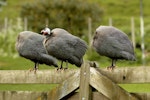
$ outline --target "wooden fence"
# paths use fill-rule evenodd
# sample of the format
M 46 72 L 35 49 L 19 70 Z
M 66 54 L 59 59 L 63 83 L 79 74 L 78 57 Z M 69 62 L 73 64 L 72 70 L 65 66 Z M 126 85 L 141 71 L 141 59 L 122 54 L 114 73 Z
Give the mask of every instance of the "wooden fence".
M 98 68 L 90 67 L 89 63 L 84 63 L 86 64 L 82 65 L 81 69 L 70 69 L 63 71 L 49 70 L 40 70 L 35 74 L 26 70 L 0 70 L 0 83 L 3 84 L 11 83 L 12 84 L 21 84 L 28 83 L 26 84 L 35 83 L 40 83 L 55 84 L 59 84 L 59 85 L 48 92 L 23 91 L 0 91 L 0 100 L 150 100 L 150 93 L 130 93 L 125 90 L 118 85 L 118 84 L 133 83 L 150 83 L 150 72 L 149 74 L 150 68 L 148 67 L 142 67 L 126 68 L 128 67 L 122 68 L 117 68 L 112 71 L 106 71 L 108 70 Z

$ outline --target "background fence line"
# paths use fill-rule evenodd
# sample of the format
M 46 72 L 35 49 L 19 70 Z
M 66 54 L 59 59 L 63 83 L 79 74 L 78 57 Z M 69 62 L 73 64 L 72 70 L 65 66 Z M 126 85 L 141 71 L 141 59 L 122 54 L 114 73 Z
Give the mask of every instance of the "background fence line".
M 141 42 L 140 40 L 141 47 L 142 53 L 141 51 L 142 55 L 141 58 L 143 66 L 147 65 L 144 63 L 146 63 L 145 58 L 146 57 L 145 52 L 144 33 L 145 26 L 144 25 L 144 19 L 142 19 L 140 18 L 139 20 L 141 28 L 140 27 L 141 37 Z M 127 26 L 131 33 L 131 37 L 130 37 L 133 43 L 134 49 L 136 46 L 135 28 L 136 29 L 135 23 L 135 19 L 136 18 L 133 17 L 129 18 L 129 24 L 131 25 Z M 15 22 L 17 27 L 19 28 L 21 27 L 23 28 L 22 31 L 25 30 L 29 30 L 30 28 L 29 29 L 28 19 L 26 17 L 22 19 L 18 17 Z M 4 28 L 1 28 L 1 31 L 4 30 L 4 34 L 7 34 L 9 28 L 11 28 L 14 23 L 14 20 L 10 19 L 9 20 L 6 16 L 4 20 L 4 25 L 0 25 Z M 92 37 L 95 30 L 92 29 L 92 19 L 90 18 L 86 19 L 88 20 L 88 41 L 90 45 L 91 42 L 91 38 L 92 40 L 91 36 Z M 114 26 L 115 20 L 114 22 L 112 17 L 109 17 L 108 20 L 108 25 L 112 26 L 113 24 Z M 48 19 L 45 19 L 45 25 L 48 25 L 49 27 Z M 17 20 L 17 24 L 16 22 Z

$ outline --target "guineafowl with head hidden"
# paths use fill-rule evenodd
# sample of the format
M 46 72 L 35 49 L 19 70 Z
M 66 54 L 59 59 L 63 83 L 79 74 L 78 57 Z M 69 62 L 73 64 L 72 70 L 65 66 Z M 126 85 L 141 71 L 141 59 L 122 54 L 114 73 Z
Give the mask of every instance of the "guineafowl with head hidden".
M 108 57 L 112 59 L 112 65 L 109 67 L 107 68 L 113 69 L 115 66 L 116 61 L 119 59 L 129 60 L 133 60 L 133 62 L 136 58 L 135 59 L 134 49 L 132 44 L 128 37 L 125 33 L 118 29 L 112 26 L 101 26 L 97 28 L 95 34 L 93 38 L 93 42 L 92 44 L 97 53 L 103 56 L 104 56 Z
M 87 46 L 85 42 L 78 37 L 71 34 L 65 30 L 60 28 L 56 28 L 51 31 L 50 30 L 49 28 L 46 28 L 40 32 L 47 36 L 46 37 L 43 43 L 48 53 L 49 54 L 53 56 L 62 61 L 60 68 L 61 70 L 63 67 L 63 61 L 68 62 L 72 64 L 74 64 L 78 67 L 80 67 L 83 62 L 83 57 L 87 49 Z M 68 66 L 67 67 L 68 69 Z
M 17 39 L 16 44 L 16 50 L 18 51 L 19 55 L 34 62 L 35 64 L 34 69 L 36 73 L 37 67 L 38 69 L 38 64 L 42 64 L 51 65 L 49 66 L 53 65 L 54 67 L 58 67 L 57 62 L 57 60 L 55 58 L 50 55 L 48 55 L 43 45 L 43 41 L 45 37 L 45 36 L 39 34 L 34 32 L 28 31 L 22 31 L 24 32 L 20 32 Z

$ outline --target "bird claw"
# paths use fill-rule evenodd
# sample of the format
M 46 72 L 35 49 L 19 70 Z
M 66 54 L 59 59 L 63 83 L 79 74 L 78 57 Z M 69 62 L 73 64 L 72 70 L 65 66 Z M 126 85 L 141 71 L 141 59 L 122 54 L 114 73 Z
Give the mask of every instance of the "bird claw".
M 68 69 L 69 68 L 57 68 L 57 71 L 64 71 Z
M 114 66 L 111 66 L 107 67 L 107 70 L 112 71 L 114 71 L 112 70 L 116 67 Z
M 67 70 L 69 68 L 63 68 L 63 70 Z
M 36 74 L 36 73 L 38 69 L 39 68 L 33 68 L 28 70 L 31 71 L 29 72 L 34 71 L 34 74 Z
M 92 67 L 97 68 L 98 66 L 96 62 L 94 61 L 90 61 L 92 62 L 89 62 L 90 67 Z

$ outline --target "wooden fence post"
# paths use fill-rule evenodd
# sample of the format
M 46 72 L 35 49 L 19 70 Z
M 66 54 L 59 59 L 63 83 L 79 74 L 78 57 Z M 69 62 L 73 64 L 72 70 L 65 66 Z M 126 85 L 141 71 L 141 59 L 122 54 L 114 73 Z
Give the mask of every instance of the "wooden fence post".
M 90 68 L 89 63 L 84 63 L 81 68 L 80 73 L 80 85 L 79 89 L 80 87 L 79 92 L 79 100 L 90 100 L 91 96 L 90 98 L 90 94 L 91 88 L 89 84 L 90 78 Z
M 105 96 L 109 99 L 112 100 L 138 100 L 137 98 L 126 91 L 113 82 L 108 78 L 107 77 L 102 75 L 100 72 L 93 68 L 90 69 L 91 74 L 90 85 L 92 86 Z
M 76 73 L 72 75 L 60 84 L 58 84 L 60 85 L 49 92 L 48 93 L 47 99 L 50 100 L 58 100 L 62 99 L 69 94 L 74 91 L 79 87 L 79 83 L 80 79 L 79 81 L 80 76 L 79 78 L 79 72 Z
M 92 36 L 92 20 L 89 16 L 88 21 L 88 41 L 90 46 L 89 47 L 91 50 L 91 46 Z
M 109 26 L 112 26 L 112 19 L 113 18 L 109 17 Z
M 131 17 L 131 29 L 132 41 L 134 49 L 135 47 L 135 43 L 136 45 L 135 40 L 135 28 L 134 21 L 134 17 Z

